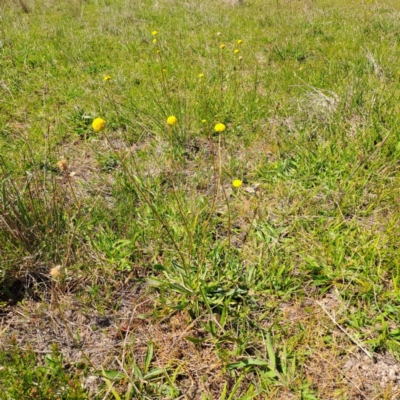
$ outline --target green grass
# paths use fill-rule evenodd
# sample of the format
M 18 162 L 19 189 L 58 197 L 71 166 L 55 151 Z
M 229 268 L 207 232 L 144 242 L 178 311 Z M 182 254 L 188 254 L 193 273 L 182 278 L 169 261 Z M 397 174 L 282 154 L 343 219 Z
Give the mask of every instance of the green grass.
M 0 34 L 0 309 L 3 319 L 0 325 L 0 398 L 126 399 L 173 398 L 216 399 L 317 399 L 394 398 L 398 390 L 396 377 L 385 382 L 378 370 L 389 376 L 390 363 L 374 368 L 382 357 L 397 356 L 400 349 L 399 321 L 400 149 L 399 67 L 397 56 L 400 44 L 399 6 L 393 1 L 356 2 L 336 1 L 173 1 L 65 1 L 2 2 Z M 345 366 L 357 356 L 372 372 L 366 377 Z M 99 116 L 107 122 L 105 131 L 95 133 L 90 125 Z M 179 122 L 170 128 L 165 120 L 173 114 Z M 217 122 L 227 125 L 223 133 L 214 132 Z M 232 186 L 234 178 L 244 181 L 240 189 Z

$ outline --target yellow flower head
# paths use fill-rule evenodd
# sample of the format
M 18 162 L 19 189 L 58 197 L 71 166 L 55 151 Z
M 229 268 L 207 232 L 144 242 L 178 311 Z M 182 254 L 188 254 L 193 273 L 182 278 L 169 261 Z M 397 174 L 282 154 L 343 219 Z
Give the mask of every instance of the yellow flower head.
M 235 179 L 234 181 L 233 179 L 232 185 L 234 188 L 238 188 L 242 186 L 243 182 L 241 180 L 237 179 Z
M 106 123 L 104 119 L 100 118 L 95 118 L 92 123 L 92 127 L 95 132 L 100 132 L 105 129 L 106 125 Z
M 222 123 L 217 123 L 214 128 L 215 132 L 219 132 L 219 133 L 224 131 L 226 130 L 226 126 Z
M 152 41 L 153 44 L 157 43 L 157 39 L 155 37 Z
M 225 44 L 222 43 L 220 46 L 221 49 L 224 49 L 225 48 Z
M 152 36 L 156 36 L 158 33 L 159 32 L 155 30 L 153 31 L 152 32 Z
M 200 121 L 204 124 L 208 122 L 207 121 L 206 119 L 202 119 L 202 121 Z
M 105 82 L 110 80 L 111 78 L 111 76 L 110 75 L 106 75 L 105 77 L 104 75 L 103 81 L 105 81 Z
M 204 73 L 200 73 L 198 76 L 199 78 L 203 78 L 204 77 Z
M 174 126 L 178 123 L 178 119 L 174 116 L 169 116 L 167 119 L 167 124 L 172 127 L 173 126 Z
M 236 48 L 234 51 L 234 54 L 238 54 L 239 52 L 238 48 L 237 50 Z
M 243 40 L 239 39 L 237 42 L 239 45 L 243 43 Z
M 167 69 L 163 68 L 162 71 L 164 73 L 168 72 L 167 71 Z

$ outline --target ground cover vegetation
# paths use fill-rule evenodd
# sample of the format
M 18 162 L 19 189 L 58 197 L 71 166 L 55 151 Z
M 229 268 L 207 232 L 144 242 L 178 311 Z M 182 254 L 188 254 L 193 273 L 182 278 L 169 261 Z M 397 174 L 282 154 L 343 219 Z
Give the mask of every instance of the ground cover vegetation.
M 400 7 L 397 1 L 317 1 L 249 0 L 239 1 L 103 0 L 8 0 L 0 2 L 0 399 L 395 399 L 400 395 L 399 328 L 400 147 Z

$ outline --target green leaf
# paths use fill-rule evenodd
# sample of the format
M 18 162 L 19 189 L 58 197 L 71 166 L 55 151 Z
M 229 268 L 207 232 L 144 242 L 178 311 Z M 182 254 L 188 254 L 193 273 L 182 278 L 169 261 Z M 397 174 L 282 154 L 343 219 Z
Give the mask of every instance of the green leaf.
M 165 374 L 165 369 L 163 368 L 155 368 L 151 370 L 144 376 L 144 380 L 150 380 L 154 378 L 158 377 Z
M 256 359 L 247 359 L 232 363 L 231 363 L 227 365 L 227 369 L 230 370 L 242 368 L 252 366 L 256 366 L 269 367 L 269 363 L 265 361 Z
M 267 333 L 266 344 L 267 350 L 270 362 L 271 367 L 272 369 L 276 369 L 276 358 L 274 350 L 272 344 L 270 333 L 269 332 Z
M 102 370 L 101 374 L 103 377 L 113 381 L 121 380 L 127 376 L 123 373 L 115 370 Z
M 195 344 L 198 344 L 203 343 L 207 340 L 206 339 L 202 339 L 186 336 L 185 339 Z
M 154 351 L 154 347 L 152 342 L 150 341 L 148 345 L 148 346 L 144 362 L 144 374 L 146 374 L 148 372 L 151 361 L 153 357 Z

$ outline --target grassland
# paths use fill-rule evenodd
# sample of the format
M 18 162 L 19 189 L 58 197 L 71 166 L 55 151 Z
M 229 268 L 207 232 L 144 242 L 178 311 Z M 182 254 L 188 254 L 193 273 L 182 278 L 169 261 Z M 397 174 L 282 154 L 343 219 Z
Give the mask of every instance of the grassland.
M 333 1 L 101 0 L 7 0 L 0 5 L 0 399 L 221 399 L 400 399 L 400 247 L 400 63 L 400 7 L 397 1 Z M 96 132 L 91 126 L 95 118 L 105 119 L 106 129 Z M 166 124 L 169 116 L 177 117 L 177 125 Z M 216 133 L 215 124 L 223 124 L 227 129 Z

